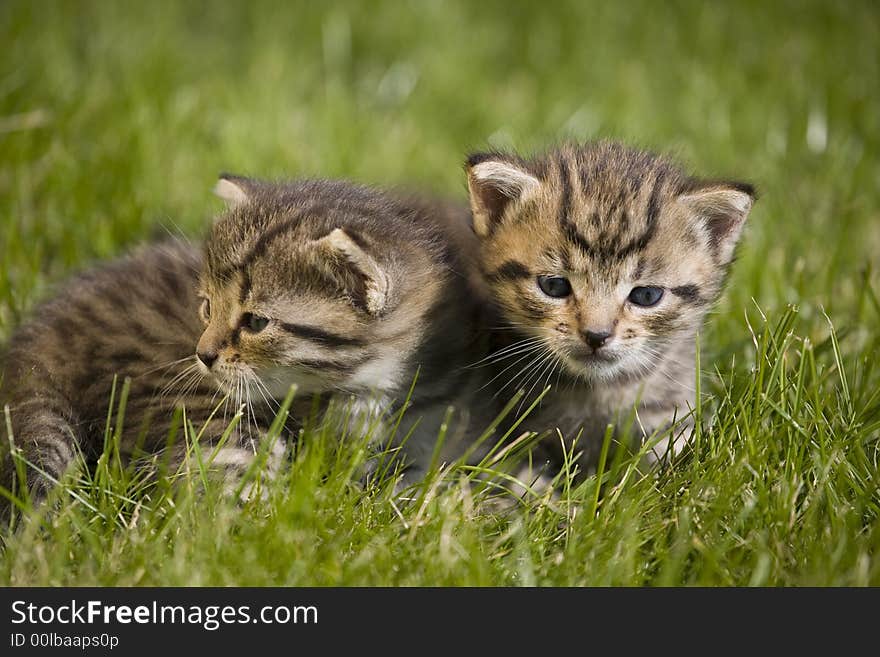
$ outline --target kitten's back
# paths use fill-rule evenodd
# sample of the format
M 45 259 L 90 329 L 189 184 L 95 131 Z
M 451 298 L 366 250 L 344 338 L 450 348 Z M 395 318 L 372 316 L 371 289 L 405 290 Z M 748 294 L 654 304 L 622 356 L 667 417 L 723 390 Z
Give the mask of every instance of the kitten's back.
M 157 411 L 171 408 L 176 394 L 171 388 L 163 398 L 161 388 L 186 368 L 201 329 L 196 313 L 195 284 L 200 263 L 199 250 L 183 242 L 169 242 L 139 249 L 135 253 L 79 275 L 63 285 L 53 298 L 36 307 L 30 319 L 13 334 L 5 359 L 3 385 L 0 397 L 9 407 L 14 442 L 35 469 L 30 472 L 30 483 L 45 489 L 45 478 L 38 475 L 37 468 L 53 479 L 61 478 L 80 449 L 87 458 L 95 458 L 100 452 L 113 381 L 117 376 L 117 399 L 125 378 L 130 378 L 129 398 L 125 410 L 125 440 L 122 449 L 133 447 L 141 430 L 146 450 L 163 445 L 170 420 Z M 205 387 L 191 391 L 190 400 L 201 400 L 206 409 L 214 391 Z M 11 475 L 6 472 L 2 482 L 7 486 Z M 3 460 L 7 468 L 11 465 L 7 454 Z M 1 450 L 10 444 L 3 440 Z

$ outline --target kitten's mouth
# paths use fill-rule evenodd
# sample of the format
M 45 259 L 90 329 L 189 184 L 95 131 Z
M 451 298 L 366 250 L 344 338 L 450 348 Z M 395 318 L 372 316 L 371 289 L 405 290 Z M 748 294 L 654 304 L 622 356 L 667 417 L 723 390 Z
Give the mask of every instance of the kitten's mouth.
M 600 350 L 596 351 L 584 348 L 572 351 L 571 356 L 573 360 L 592 366 L 610 365 L 619 361 L 621 357 L 605 350 Z
M 575 376 L 590 381 L 599 381 L 612 382 L 624 374 L 623 365 L 624 360 L 620 355 L 603 350 L 593 351 L 585 347 L 574 349 L 568 353 L 566 359 L 568 368 Z

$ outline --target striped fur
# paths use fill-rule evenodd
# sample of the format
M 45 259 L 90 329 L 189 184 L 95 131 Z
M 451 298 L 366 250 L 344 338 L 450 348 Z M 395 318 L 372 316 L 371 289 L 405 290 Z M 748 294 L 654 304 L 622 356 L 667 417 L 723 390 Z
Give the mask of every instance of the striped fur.
M 305 393 L 345 393 L 358 399 L 356 407 L 371 419 L 388 419 L 406 395 L 417 372 L 419 382 L 399 434 L 403 437 L 416 422 L 419 426 L 408 442 L 406 460 L 414 473 L 426 467 L 448 404 L 457 407 L 459 440 L 451 440 L 447 458 L 459 453 L 470 431 L 479 430 L 484 419 L 468 419 L 470 394 L 478 387 L 478 374 L 464 367 L 485 353 L 485 337 L 482 331 L 482 296 L 476 271 L 476 255 L 466 208 L 415 199 L 396 199 L 377 191 L 343 182 L 317 180 L 278 184 L 224 176 L 224 193 L 231 201 L 230 211 L 215 224 L 206 245 L 206 264 L 199 293 L 210 302 L 211 312 L 198 348 L 219 355 L 210 372 L 228 389 L 241 371 L 259 380 L 267 397 L 281 398 L 292 383 Z M 270 320 L 260 332 L 249 331 L 242 319 L 253 315 Z
M 557 384 L 525 424 L 535 431 L 559 428 L 570 441 L 582 429 L 583 466 L 593 466 L 607 423 L 615 424 L 635 408 L 637 425 L 646 436 L 688 414 L 694 403 L 695 337 L 711 304 L 720 294 L 738 237 L 755 195 L 749 184 L 697 180 L 663 157 L 610 142 L 583 145 L 566 145 L 531 160 L 503 153 L 483 153 L 469 157 L 467 169 L 475 232 L 480 236 L 482 269 L 499 314 L 493 360 L 497 363 L 496 394 L 509 397 L 520 386 L 533 396 L 547 384 Z M 571 293 L 563 297 L 548 296 L 539 286 L 537 277 L 558 276 L 570 281 Z M 660 287 L 664 293 L 655 306 L 639 306 L 628 297 L 635 287 Z M 686 421 L 673 440 L 672 452 L 681 449 L 691 429 Z M 655 447 L 655 456 L 667 450 L 665 442 Z
M 130 378 L 130 389 L 124 415 L 121 449 L 124 459 L 162 452 L 166 446 L 175 406 L 185 402 L 188 420 L 201 429 L 220 400 L 217 388 L 197 374 L 193 348 L 202 330 L 197 314 L 196 284 L 202 260 L 198 249 L 180 241 L 144 247 L 131 255 L 78 276 L 62 287 L 56 297 L 38 307 L 32 317 L 13 336 L 6 355 L 1 400 L 8 405 L 15 443 L 32 467 L 28 471 L 28 485 L 38 499 L 48 491 L 51 481 L 61 479 L 79 451 L 93 464 L 101 452 L 113 381 L 117 376 L 117 400 L 125 379 Z M 242 462 L 253 452 L 239 435 L 217 460 Z M 206 427 L 206 435 L 219 438 L 225 426 L 221 415 Z M 3 485 L 9 487 L 12 466 L 8 453 L 4 455 Z M 184 445 L 176 445 L 168 458 L 179 462 Z M 3 448 L 10 444 L 4 435 Z
M 315 397 L 324 410 L 355 398 L 351 424 L 363 427 L 390 419 L 419 371 L 419 382 L 399 435 L 418 425 L 408 443 L 406 460 L 416 474 L 427 464 L 449 403 L 459 408 L 446 457 L 459 453 L 470 430 L 479 430 L 482 420 L 470 422 L 467 401 L 477 386 L 477 374 L 463 367 L 485 353 L 478 285 L 466 208 L 413 199 L 395 200 L 379 192 L 342 182 L 314 180 L 280 185 L 225 176 L 218 190 L 232 206 L 215 222 L 202 250 L 179 242 L 146 247 L 129 256 L 74 278 L 19 328 L 9 344 L 0 399 L 9 406 L 15 444 L 34 467 L 29 470 L 27 484 L 38 498 L 66 472 L 79 450 L 92 462 L 100 455 L 113 378 L 131 379 L 121 447 L 125 458 L 147 457 L 164 450 L 174 409 L 185 405 L 188 419 L 199 429 L 224 397 L 227 402 L 203 433 L 209 445 L 219 439 L 236 409 L 244 408 L 242 421 L 214 462 L 232 478 L 248 467 L 269 422 L 292 385 L 298 387 L 296 417 L 311 411 Z M 7 450 L 3 456 L 3 486 L 11 483 L 13 464 Z M 278 467 L 285 445 L 274 445 L 271 467 Z M 180 463 L 181 445 L 168 457 Z M 334 394 L 343 401 L 327 405 Z

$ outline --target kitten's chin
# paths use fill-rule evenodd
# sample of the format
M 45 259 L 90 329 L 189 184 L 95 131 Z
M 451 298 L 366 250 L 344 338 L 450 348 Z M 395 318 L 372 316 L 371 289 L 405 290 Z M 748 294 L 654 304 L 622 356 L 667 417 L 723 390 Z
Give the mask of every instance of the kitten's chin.
M 624 384 L 633 382 L 645 376 L 644 370 L 637 370 L 628 366 L 628 358 L 607 354 L 603 354 L 599 353 L 580 357 L 566 356 L 564 360 L 569 373 L 574 377 L 591 384 L 604 385 Z

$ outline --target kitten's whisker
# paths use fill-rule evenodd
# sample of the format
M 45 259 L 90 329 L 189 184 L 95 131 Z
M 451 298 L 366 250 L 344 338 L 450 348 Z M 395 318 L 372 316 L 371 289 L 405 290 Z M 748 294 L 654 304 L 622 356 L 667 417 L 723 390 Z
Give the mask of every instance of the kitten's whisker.
M 689 392 L 696 393 L 696 389 L 695 388 L 677 380 L 664 370 L 660 369 L 661 374 L 672 383 Z
M 498 364 L 502 361 L 512 358 L 532 350 L 532 348 L 542 346 L 542 340 L 537 343 L 521 348 L 514 352 L 506 354 L 500 357 L 495 358 L 491 361 L 480 366 L 485 367 Z
M 259 376 L 255 375 L 254 379 L 258 389 L 266 404 L 270 411 L 277 415 L 277 414 L 282 409 L 280 403 L 273 399 L 269 390 L 265 383 L 261 379 Z
M 643 345 L 642 351 L 648 358 L 647 365 L 643 365 L 643 374 L 646 375 L 654 372 L 658 372 L 669 381 L 679 387 L 689 392 L 696 392 L 695 388 L 684 383 L 674 378 L 661 366 L 662 362 L 667 355 L 651 345 Z
M 514 367 L 519 363 L 527 359 L 538 350 L 542 348 L 542 345 L 534 345 L 514 362 L 508 365 L 491 379 L 479 388 L 477 392 L 482 391 L 499 378 L 506 372 Z
M 234 384 L 235 392 L 236 416 L 243 416 L 242 398 L 241 389 L 241 378 L 237 371 Z M 238 443 L 241 443 L 243 435 L 240 427 L 237 431 L 238 435 Z
M 245 391 L 247 399 L 247 409 L 250 416 L 253 428 L 257 433 L 258 438 L 260 437 L 259 432 L 259 426 L 256 417 L 251 398 L 251 388 L 247 379 L 245 379 Z M 249 439 L 252 450 L 256 455 L 257 449 L 252 433 L 249 433 Z
M 560 367 L 557 370 L 556 376 L 556 380 L 554 383 L 554 388 L 558 389 L 560 384 L 560 380 L 565 370 L 564 358 L 560 357 L 558 358 Z
M 183 363 L 190 360 L 194 360 L 195 356 L 193 355 L 163 363 L 156 366 L 143 371 L 138 376 L 143 376 L 160 370 L 164 370 L 176 365 Z
M 484 363 L 489 364 L 501 359 L 502 355 L 507 354 L 514 351 L 518 351 L 527 346 L 543 341 L 543 338 L 535 337 L 537 338 L 529 338 L 518 341 L 499 350 L 477 361 L 466 366 L 468 368 L 474 368 Z M 505 358 L 510 356 L 503 356 Z
M 544 387 L 551 385 L 550 382 L 554 374 L 558 369 L 561 364 L 561 361 L 558 356 L 554 355 L 553 358 L 554 362 L 553 366 L 550 370 L 546 377 Z
M 244 417 L 245 426 L 248 435 L 248 439 L 252 442 L 252 431 L 250 421 L 249 408 L 246 397 L 247 389 L 247 384 L 243 375 L 240 371 L 238 375 L 240 394 L 240 404 Z
M 539 362 L 551 350 L 547 347 L 543 347 L 540 353 L 532 360 L 523 367 L 516 375 L 511 378 L 493 395 L 493 399 L 500 395 L 506 388 L 519 379 L 533 367 L 535 363 Z
M 191 364 L 178 373 L 170 380 L 165 384 L 161 390 L 163 396 L 169 391 L 184 377 L 191 371 L 195 364 Z
M 277 414 L 280 408 L 272 404 L 269 399 L 264 392 L 264 386 L 258 382 L 256 389 L 265 404 L 269 409 L 269 411 L 277 416 Z
M 539 374 L 543 367 L 547 365 L 550 361 L 548 357 L 552 354 L 548 353 L 542 353 L 538 362 L 528 373 L 523 379 L 520 385 L 521 389 L 525 389 L 525 386 L 529 384 L 529 382 Z
M 174 377 L 162 388 L 159 395 L 162 400 L 171 393 L 176 388 L 189 380 L 194 375 L 199 374 L 197 363 L 193 362 Z
M 535 387 L 540 381 L 543 374 L 555 361 L 555 357 L 551 352 L 544 362 L 539 364 L 535 369 L 538 374 L 535 378 L 534 382 L 523 397 L 516 412 L 518 416 L 523 406 L 530 397 L 531 394 Z M 531 374 L 528 379 L 523 383 L 523 387 L 528 384 L 528 381 L 532 378 Z
M 183 384 L 180 391 L 174 400 L 174 404 L 178 403 L 183 399 L 190 396 L 190 395 L 201 381 L 201 374 L 198 372 L 192 372 Z
M 546 377 L 544 379 L 544 383 L 539 390 L 539 393 L 545 389 L 550 385 L 550 380 L 557 368 L 562 363 L 555 354 L 551 356 L 551 367 L 547 371 Z M 530 396 L 532 389 L 530 389 L 524 398 L 524 400 Z M 539 376 L 532 388 L 541 380 Z M 517 415 L 520 412 L 518 408 Z

